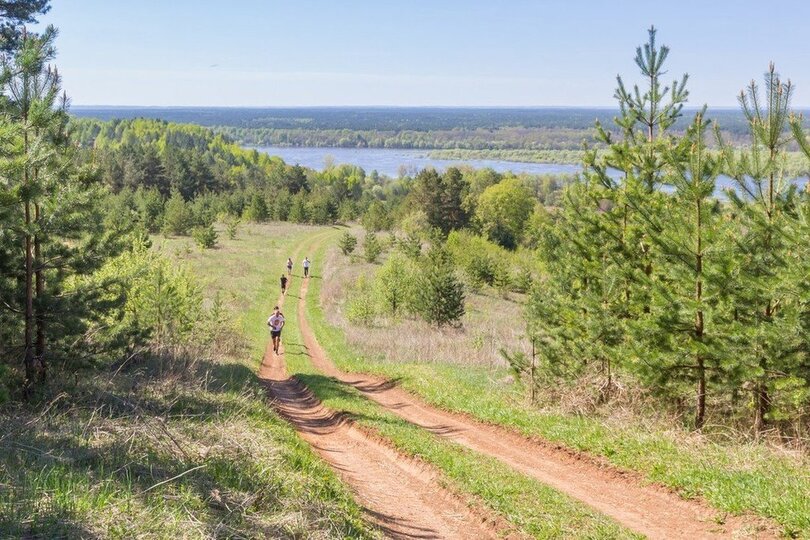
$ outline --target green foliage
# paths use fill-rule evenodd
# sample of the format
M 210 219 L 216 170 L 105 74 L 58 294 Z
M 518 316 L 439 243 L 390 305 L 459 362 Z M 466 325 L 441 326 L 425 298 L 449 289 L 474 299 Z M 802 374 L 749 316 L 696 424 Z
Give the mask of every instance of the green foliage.
M 396 246 L 398 250 L 413 260 L 417 260 L 421 257 L 422 251 L 422 239 L 416 234 L 411 232 L 402 237 L 396 238 Z
M 429 226 L 442 231 L 445 235 L 453 230 L 462 228 L 468 224 L 469 218 L 467 211 L 463 203 L 468 186 L 459 170 L 451 167 L 442 176 L 433 169 L 425 169 L 416 176 L 413 197 L 418 208 L 425 212 Z
M 259 223 L 267 220 L 269 215 L 266 201 L 262 194 L 258 193 L 253 193 L 248 204 L 243 211 L 242 218 L 246 221 Z
M 155 188 L 146 188 L 140 187 L 135 191 L 134 198 L 136 206 L 141 222 L 146 230 L 150 233 L 156 233 L 160 231 L 162 226 L 164 211 L 164 201 L 159 191 Z
M 301 192 L 292 197 L 292 202 L 289 211 L 288 220 L 295 223 L 306 223 L 309 219 L 305 196 L 303 192 Z
M 241 224 L 241 219 L 231 216 L 225 216 L 224 220 L 226 227 L 226 232 L 229 240 L 235 240 L 237 236 L 240 224 Z
M 218 235 L 214 228 L 213 224 L 205 226 L 199 226 L 194 228 L 191 235 L 197 244 L 201 249 L 211 249 L 217 246 Z
M 477 201 L 476 219 L 484 235 L 498 244 L 508 249 L 515 249 L 522 241 L 524 234 L 524 226 L 534 210 L 535 202 L 530 191 L 518 178 L 508 178 L 498 183 L 485 189 Z
M 350 291 L 350 296 L 346 304 L 346 315 L 349 321 L 358 324 L 369 326 L 373 323 L 377 315 L 377 308 L 374 297 L 372 293 L 372 287 L 367 277 L 361 274 L 358 278 L 354 286 Z
M 356 237 L 351 234 L 347 231 L 345 231 L 338 240 L 338 244 L 340 248 L 342 253 L 346 256 L 350 255 L 355 249 L 358 242 Z
M 456 276 L 450 255 L 444 247 L 438 245 L 431 248 L 423 264 L 419 275 L 416 281 L 415 309 L 425 321 L 440 327 L 446 325 L 460 326 L 465 312 L 465 297 L 463 284 Z
M 378 259 L 382 252 L 382 246 L 376 235 L 373 231 L 367 231 L 364 240 L 364 257 L 367 263 L 375 263 Z
M 374 200 L 370 204 L 363 215 L 361 222 L 366 229 L 370 231 L 376 231 L 390 230 L 393 224 L 393 220 L 390 209 L 382 202 L 378 200 Z
M 182 196 L 179 191 L 175 191 L 165 205 L 165 212 L 163 217 L 162 232 L 166 235 L 171 235 L 186 236 L 193 225 L 194 217 L 191 209 Z
M 377 299 L 382 313 L 389 316 L 398 317 L 407 312 L 413 311 L 417 289 L 417 280 L 418 270 L 413 260 L 401 254 L 395 252 L 390 255 L 382 266 L 375 273 L 373 286 L 376 299 Z
M 126 302 L 106 314 L 99 322 L 99 328 L 105 328 L 110 343 L 145 343 L 149 341 L 159 348 L 188 343 L 197 322 L 202 318 L 202 300 L 201 289 L 185 267 L 169 260 L 144 245 L 137 245 L 131 250 L 123 253 L 110 261 L 96 273 L 88 278 L 89 283 L 115 283 L 116 287 L 109 290 L 108 297 L 113 300 L 118 294 L 125 296 Z

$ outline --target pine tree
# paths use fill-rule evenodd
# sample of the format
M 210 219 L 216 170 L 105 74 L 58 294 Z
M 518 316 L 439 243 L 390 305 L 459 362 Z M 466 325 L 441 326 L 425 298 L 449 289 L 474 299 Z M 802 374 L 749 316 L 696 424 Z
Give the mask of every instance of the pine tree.
M 364 240 L 364 257 L 367 263 L 375 263 L 382 252 L 382 247 L 376 235 L 373 231 L 367 231 Z
M 454 267 L 450 256 L 446 249 L 439 245 L 435 245 L 428 254 L 416 282 L 417 289 L 415 303 L 418 312 L 424 320 L 440 327 L 445 325 L 460 326 L 461 320 L 465 313 L 465 297 L 463 285 L 454 272 Z
M 15 165 L 6 170 L 4 194 L 20 211 L 10 220 L 9 237 L 16 237 L 23 248 L 20 258 L 14 257 L 22 271 L 17 273 L 22 293 L 19 298 L 19 310 L 23 315 L 23 349 L 27 389 L 38 379 L 44 379 L 47 372 L 46 346 L 77 343 L 89 320 L 98 315 L 100 290 L 81 290 L 71 283 L 71 276 L 90 272 L 102 263 L 106 255 L 122 247 L 116 231 L 104 231 L 98 209 L 99 193 L 93 172 L 76 167 L 75 151 L 68 134 L 67 98 L 61 94 L 60 78 L 56 69 L 46 65 L 54 58 L 56 29 L 48 27 L 39 35 L 22 32 L 19 50 L 2 58 L 3 75 L 0 84 L 5 100 L 2 132 L 10 135 L 4 158 Z
M 671 86 L 661 87 L 661 77 L 666 73 L 663 68 L 670 49 L 656 44 L 656 29 L 652 26 L 648 32 L 648 42 L 636 49 L 635 62 L 644 81 L 643 91 L 637 84 L 629 91 L 621 77 L 617 75 L 617 88 L 614 96 L 618 102 L 621 115 L 614 120 L 621 133 L 621 140 L 614 141 L 613 135 L 596 122 L 597 139 L 608 146 L 608 151 L 598 159 L 595 151 L 586 152 L 585 163 L 588 177 L 592 183 L 604 185 L 607 191 L 600 194 L 596 204 L 601 204 L 604 210 L 599 219 L 613 241 L 605 248 L 619 254 L 615 261 L 625 281 L 623 291 L 628 315 L 649 310 L 648 288 L 644 284 L 653 273 L 651 246 L 645 238 L 644 222 L 637 219 L 636 212 L 661 213 L 664 198 L 656 189 L 660 184 L 666 167 L 664 156 L 675 141 L 668 131 L 680 116 L 689 94 L 685 87 L 689 77 L 685 73 L 680 81 L 674 80 Z M 616 179 L 611 174 L 611 169 L 620 171 L 621 178 Z
M 772 63 L 765 75 L 765 95 L 763 99 L 754 80 L 738 97 L 749 126 L 751 137 L 750 149 L 739 152 L 727 145 L 722 145 L 726 171 L 735 181 L 737 189 L 727 191 L 737 215 L 740 238 L 735 243 L 736 257 L 739 262 L 738 286 L 734 292 L 734 315 L 738 328 L 736 338 L 738 345 L 736 357 L 753 390 L 754 415 L 753 428 L 758 434 L 766 429 L 778 387 L 789 381 L 801 362 L 800 305 L 793 293 L 789 265 L 791 218 L 795 204 L 795 189 L 783 173 L 785 147 L 793 139 L 789 129 L 790 105 L 793 89 L 790 82 L 782 82 Z
M 708 372 L 717 383 L 726 383 L 730 353 L 728 339 L 731 328 L 728 319 L 727 284 L 731 281 L 728 226 L 720 211 L 720 203 L 713 197 L 722 162 L 707 151 L 705 139 L 708 123 L 704 118 L 705 110 L 697 115 L 678 146 L 666 153 L 667 175 L 663 180 L 675 190 L 667 199 L 664 213 L 639 212 L 648 235 L 660 255 L 656 260 L 656 275 L 651 281 L 651 312 L 639 321 L 635 335 L 641 346 L 637 371 L 653 384 L 661 388 L 683 381 L 696 384 L 694 424 L 699 430 L 705 423 Z
M 167 235 L 179 235 L 183 236 L 188 235 L 190 229 L 193 223 L 193 215 L 189 206 L 179 191 L 174 191 L 172 195 L 166 203 L 162 226 L 163 233 Z
M 357 238 L 346 231 L 341 236 L 338 242 L 338 244 L 343 254 L 347 256 L 351 254 L 354 250 L 357 244 Z

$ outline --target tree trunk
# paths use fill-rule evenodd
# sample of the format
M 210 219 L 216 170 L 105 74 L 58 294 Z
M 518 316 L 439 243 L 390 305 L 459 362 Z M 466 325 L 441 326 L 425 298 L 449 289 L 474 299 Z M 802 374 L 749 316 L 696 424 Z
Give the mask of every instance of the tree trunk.
M 702 429 L 705 423 L 706 397 L 706 373 L 704 359 L 698 355 L 697 362 L 698 379 L 697 392 L 697 398 L 695 418 L 695 425 L 696 429 Z
M 42 303 L 44 300 L 44 278 L 41 254 L 41 245 L 39 236 L 35 234 L 34 239 L 35 284 L 37 304 L 36 321 L 36 342 L 35 349 L 39 364 L 39 377 L 42 382 L 47 378 L 46 360 L 45 355 L 46 339 L 45 318 Z M 38 224 L 40 218 L 40 205 L 35 203 L 35 219 Z
M 754 427 L 757 438 L 763 433 L 767 427 L 767 421 L 766 417 L 770 409 L 770 396 L 768 392 L 767 385 L 764 381 L 758 381 L 754 388 L 754 398 L 755 410 Z M 759 364 L 764 369 L 767 365 L 763 358 Z
M 24 359 L 25 368 L 26 386 L 32 385 L 35 379 L 36 372 L 35 365 L 35 353 L 33 343 L 33 338 L 35 321 L 33 299 L 34 301 L 33 276 L 33 245 L 32 238 L 30 234 L 31 214 L 30 203 L 26 200 L 24 209 L 26 226 L 25 241 L 25 310 L 24 343 L 25 348 Z

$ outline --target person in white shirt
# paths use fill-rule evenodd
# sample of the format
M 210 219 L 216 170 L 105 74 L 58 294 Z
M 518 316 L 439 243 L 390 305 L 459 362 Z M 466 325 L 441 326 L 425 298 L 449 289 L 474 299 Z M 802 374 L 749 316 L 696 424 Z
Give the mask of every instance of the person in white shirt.
M 307 258 L 309 257 L 305 257 L 302 264 L 304 272 L 304 277 L 308 277 L 309 268 L 311 263 L 311 261 Z
M 274 353 L 278 354 L 282 329 L 285 323 L 285 319 L 278 306 L 274 306 L 273 314 L 267 319 L 267 324 L 271 329 L 271 335 Z

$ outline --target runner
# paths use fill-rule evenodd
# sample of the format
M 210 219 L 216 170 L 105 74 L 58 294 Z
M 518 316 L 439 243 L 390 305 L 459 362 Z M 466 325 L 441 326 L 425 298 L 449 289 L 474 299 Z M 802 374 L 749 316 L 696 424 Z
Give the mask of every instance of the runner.
M 309 257 L 305 257 L 302 264 L 304 272 L 304 278 L 308 277 L 309 268 L 311 263 L 311 261 L 307 258 Z
M 286 288 L 288 280 L 288 279 L 283 273 L 280 278 L 281 290 L 282 295 L 286 292 Z
M 267 324 L 271 329 L 271 335 L 274 353 L 278 354 L 280 344 L 281 332 L 285 323 L 285 319 L 278 306 L 274 306 L 273 314 L 267 319 Z
M 286 265 L 288 275 L 291 275 L 293 267 L 293 262 L 291 258 L 288 258 Z

